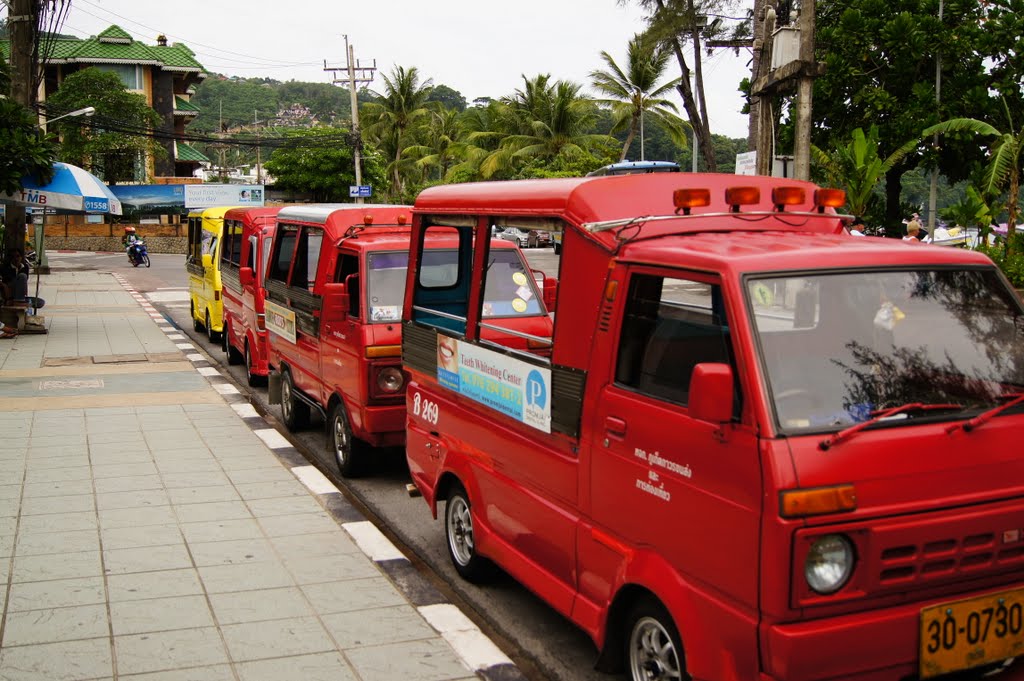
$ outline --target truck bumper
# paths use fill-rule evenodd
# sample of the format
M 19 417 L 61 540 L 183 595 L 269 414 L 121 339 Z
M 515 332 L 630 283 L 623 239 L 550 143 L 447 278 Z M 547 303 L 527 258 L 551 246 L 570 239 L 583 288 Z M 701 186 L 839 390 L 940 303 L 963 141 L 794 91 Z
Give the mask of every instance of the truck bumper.
M 394 405 L 364 407 L 362 411 L 362 432 L 355 435 L 374 447 L 405 446 L 405 424 L 406 408 L 404 402 Z
M 920 615 L 922 608 L 946 602 L 951 602 L 988 592 L 994 593 L 1024 586 L 1019 583 L 977 593 L 959 595 L 819 620 L 790 624 L 762 624 L 764 672 L 761 681 L 911 681 L 919 678 Z M 1018 659 L 1007 675 L 996 675 L 992 679 L 1013 678 L 1024 670 L 1024 660 Z

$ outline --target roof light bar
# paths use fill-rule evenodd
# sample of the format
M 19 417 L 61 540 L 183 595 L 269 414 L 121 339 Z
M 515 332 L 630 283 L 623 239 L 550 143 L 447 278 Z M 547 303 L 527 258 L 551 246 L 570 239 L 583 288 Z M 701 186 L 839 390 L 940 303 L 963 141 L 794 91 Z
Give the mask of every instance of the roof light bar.
M 374 218 L 372 214 L 365 214 L 363 220 L 363 224 L 367 226 L 371 226 L 373 223 Z
M 684 215 L 690 215 L 691 209 L 695 207 L 700 207 L 709 206 L 711 202 L 710 190 L 705 188 L 684 188 L 673 191 L 673 202 L 676 208 L 676 215 L 681 209 Z
M 729 205 L 732 212 L 739 212 L 741 206 L 758 204 L 760 201 L 760 188 L 753 186 L 738 186 L 725 188 L 725 200 L 727 205 Z
M 806 193 L 804 187 L 794 186 L 781 186 L 772 188 L 772 202 L 778 211 L 783 211 L 785 206 L 790 205 L 799 205 L 804 203 L 806 199 Z
M 814 202 L 819 213 L 823 213 L 826 207 L 839 208 L 846 204 L 846 200 L 845 191 L 840 189 L 828 188 L 815 189 Z

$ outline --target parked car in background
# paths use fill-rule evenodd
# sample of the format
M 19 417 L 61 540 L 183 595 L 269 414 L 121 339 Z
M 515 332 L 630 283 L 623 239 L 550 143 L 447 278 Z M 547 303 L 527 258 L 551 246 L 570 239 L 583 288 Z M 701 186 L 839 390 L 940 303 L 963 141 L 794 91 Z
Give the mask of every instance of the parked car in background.
M 551 247 L 552 239 L 551 233 L 543 230 L 527 230 L 516 227 L 504 227 L 492 226 L 492 234 L 494 237 L 515 243 L 521 248 Z

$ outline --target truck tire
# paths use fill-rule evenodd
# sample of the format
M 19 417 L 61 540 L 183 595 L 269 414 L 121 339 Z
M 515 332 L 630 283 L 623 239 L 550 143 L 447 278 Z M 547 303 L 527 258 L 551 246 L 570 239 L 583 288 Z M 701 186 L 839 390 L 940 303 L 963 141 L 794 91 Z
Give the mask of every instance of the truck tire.
M 635 603 L 627 618 L 627 627 L 628 637 L 625 642 L 625 658 L 627 666 L 627 677 L 632 681 L 653 681 L 671 679 L 685 679 L 689 677 L 685 669 L 685 662 L 680 637 L 670 615 L 661 604 L 652 598 L 645 598 Z
M 364 450 L 359 441 L 354 437 L 343 400 L 338 400 L 332 409 L 328 423 L 327 442 L 329 448 L 333 453 L 341 476 L 347 478 L 357 477 L 362 472 Z
M 227 361 L 229 365 L 239 365 L 242 361 L 242 354 L 231 344 L 231 328 L 229 322 L 225 322 L 222 334 L 222 345 L 227 356 Z
M 246 371 L 247 384 L 252 387 L 264 386 L 267 382 L 267 377 L 255 374 L 252 355 L 248 340 L 246 340 L 245 345 L 244 360 Z
M 282 420 L 289 431 L 294 431 L 306 426 L 309 421 L 310 412 L 309 407 L 296 396 L 296 390 L 289 371 L 285 370 L 282 377 L 281 394 L 281 402 Z
M 468 495 L 461 484 L 454 483 L 448 494 L 445 511 L 445 525 L 448 553 L 456 570 L 462 578 L 473 583 L 485 581 L 493 575 L 494 569 L 493 563 L 476 552 L 473 521 Z
M 220 334 L 213 329 L 209 310 L 206 311 L 205 324 L 208 339 L 211 344 L 216 344 L 220 339 Z
M 203 331 L 204 329 L 202 322 L 199 319 L 196 314 L 194 301 L 190 305 L 190 310 L 192 318 L 194 331 L 199 332 Z

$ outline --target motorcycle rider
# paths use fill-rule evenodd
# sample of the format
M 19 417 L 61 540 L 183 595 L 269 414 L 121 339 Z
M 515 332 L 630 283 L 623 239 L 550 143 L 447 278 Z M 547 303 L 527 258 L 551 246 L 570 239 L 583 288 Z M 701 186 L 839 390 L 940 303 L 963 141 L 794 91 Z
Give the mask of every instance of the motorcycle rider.
M 130 260 L 134 262 L 136 256 L 135 251 L 135 245 L 140 239 L 135 227 L 131 225 L 129 225 L 124 228 L 125 233 L 122 239 L 122 242 L 125 247 L 126 253 Z

